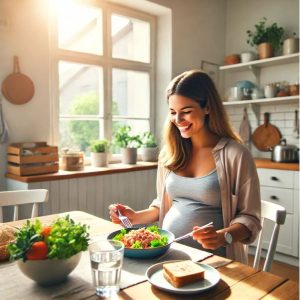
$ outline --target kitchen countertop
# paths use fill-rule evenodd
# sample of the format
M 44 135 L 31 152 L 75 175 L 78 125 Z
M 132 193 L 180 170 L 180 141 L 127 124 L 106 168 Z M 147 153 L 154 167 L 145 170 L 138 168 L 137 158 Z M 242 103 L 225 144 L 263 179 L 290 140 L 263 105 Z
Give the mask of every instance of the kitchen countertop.
M 299 171 L 300 169 L 299 163 L 284 163 L 274 162 L 269 159 L 263 158 L 255 158 L 255 163 L 257 168 L 277 169 L 282 170 L 286 170 Z
M 39 182 L 57 180 L 84 177 L 102 175 L 125 172 L 140 171 L 142 170 L 153 169 L 157 167 L 157 163 L 143 162 L 139 162 L 135 165 L 112 164 L 105 168 L 96 168 L 89 166 L 85 166 L 84 171 L 64 171 L 60 170 L 56 173 L 39 175 L 27 176 L 20 176 L 7 173 L 6 177 L 17 181 L 30 183 L 31 182 Z M 286 170 L 299 171 L 300 167 L 298 163 L 281 163 L 273 162 L 269 159 L 263 158 L 255 158 L 255 163 L 257 168 L 277 169 L 282 170 Z
M 6 178 L 12 179 L 17 181 L 29 183 L 36 182 L 40 182 L 47 181 L 68 179 L 84 177 L 104 175 L 111 174 L 127 172 L 141 171 L 146 170 L 153 169 L 157 168 L 157 162 L 143 162 L 139 161 L 134 165 L 130 165 L 118 163 L 114 164 L 110 164 L 106 167 L 98 167 L 100 168 L 89 166 L 85 166 L 83 171 L 66 171 L 60 170 L 56 173 L 26 176 L 22 176 L 6 173 Z

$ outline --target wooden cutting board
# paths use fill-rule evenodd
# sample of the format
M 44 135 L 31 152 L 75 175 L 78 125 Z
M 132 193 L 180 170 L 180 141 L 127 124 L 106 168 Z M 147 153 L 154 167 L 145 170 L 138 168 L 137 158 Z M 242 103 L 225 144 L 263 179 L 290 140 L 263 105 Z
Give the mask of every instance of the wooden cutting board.
M 270 123 L 270 113 L 266 112 L 264 114 L 264 123 L 255 129 L 252 136 L 252 141 L 258 150 L 263 151 L 269 151 L 271 147 L 273 147 L 278 144 L 279 144 L 281 138 L 281 134 L 278 128 Z
M 2 84 L 2 92 L 5 98 L 9 101 L 14 104 L 20 105 L 26 103 L 31 100 L 34 94 L 34 85 L 32 81 L 29 77 L 24 74 L 20 73 L 19 61 L 17 56 L 14 56 L 13 65 L 13 73 L 7 76 L 4 80 Z

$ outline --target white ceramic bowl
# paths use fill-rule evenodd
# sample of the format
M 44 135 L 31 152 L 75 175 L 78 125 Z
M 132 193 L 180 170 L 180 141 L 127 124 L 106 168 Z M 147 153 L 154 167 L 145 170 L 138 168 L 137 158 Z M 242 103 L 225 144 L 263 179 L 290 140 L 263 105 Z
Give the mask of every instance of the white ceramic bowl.
M 22 260 L 18 260 L 17 263 L 18 266 L 24 275 L 35 281 L 41 285 L 50 285 L 57 284 L 65 280 L 69 274 L 73 271 L 78 264 L 80 260 L 81 256 L 81 251 L 68 259 L 56 259 L 34 260 L 28 260 L 24 263 Z
M 255 53 L 251 52 L 245 52 L 240 54 L 241 58 L 241 62 L 244 63 L 252 61 L 256 59 Z

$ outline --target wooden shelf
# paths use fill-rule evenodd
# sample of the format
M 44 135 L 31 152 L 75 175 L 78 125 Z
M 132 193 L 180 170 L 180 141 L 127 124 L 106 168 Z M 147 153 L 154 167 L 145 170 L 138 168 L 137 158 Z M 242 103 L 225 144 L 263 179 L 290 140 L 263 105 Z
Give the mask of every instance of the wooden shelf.
M 85 166 L 83 171 L 66 171 L 60 170 L 56 173 L 39 175 L 25 176 L 20 176 L 8 173 L 6 173 L 6 178 L 12 179 L 20 182 L 24 182 L 28 183 L 49 181 L 58 180 L 77 178 L 87 177 L 94 176 L 98 176 L 110 174 L 148 170 L 157 168 L 157 162 L 144 162 L 140 161 L 133 165 L 128 165 L 119 163 L 115 164 L 110 164 L 106 167 L 99 167 Z
M 299 95 L 295 96 L 279 97 L 272 98 L 268 98 L 249 100 L 231 101 L 225 101 L 223 102 L 224 106 L 247 105 L 246 104 L 266 104 L 283 103 L 295 103 L 299 101 Z
M 299 53 L 296 53 L 292 54 L 283 56 L 279 56 L 265 59 L 257 60 L 245 63 L 240 63 L 231 65 L 221 66 L 219 68 L 220 71 L 237 71 L 248 70 L 254 68 L 260 68 L 273 66 L 292 63 L 296 63 L 299 62 Z

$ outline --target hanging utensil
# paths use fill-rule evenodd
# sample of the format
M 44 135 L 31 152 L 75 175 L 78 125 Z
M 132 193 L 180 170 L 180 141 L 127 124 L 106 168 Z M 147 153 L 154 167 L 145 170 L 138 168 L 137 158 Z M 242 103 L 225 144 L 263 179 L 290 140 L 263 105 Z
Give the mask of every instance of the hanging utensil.
M 5 98 L 9 101 L 14 104 L 20 105 L 26 103 L 31 100 L 34 94 L 34 85 L 32 81 L 29 77 L 24 74 L 20 73 L 19 61 L 17 56 L 14 56 L 13 61 L 13 73 L 5 78 L 2 84 L 2 92 Z
M 0 98 L 0 143 L 6 143 L 8 140 L 8 128 L 6 123 L 4 119 L 2 104 L 2 100 Z
M 294 121 L 293 136 L 295 138 L 299 138 L 299 123 L 298 114 L 298 110 L 295 110 L 295 117 Z
M 281 134 L 278 128 L 269 122 L 270 118 L 270 113 L 266 112 L 264 114 L 264 124 L 263 124 L 256 128 L 252 136 L 252 141 L 258 150 L 263 151 L 269 151 L 269 149 L 273 147 L 278 144 L 279 144 L 281 138 Z
M 244 142 L 245 144 L 249 144 L 251 139 L 251 128 L 250 123 L 248 117 L 247 110 L 245 107 L 244 110 L 243 119 L 240 125 L 239 132 L 241 138 Z

